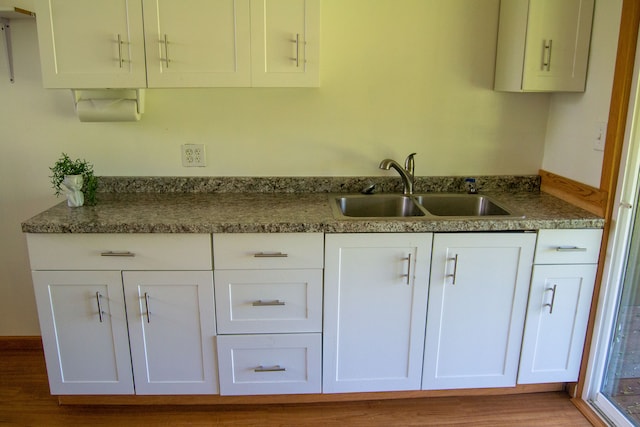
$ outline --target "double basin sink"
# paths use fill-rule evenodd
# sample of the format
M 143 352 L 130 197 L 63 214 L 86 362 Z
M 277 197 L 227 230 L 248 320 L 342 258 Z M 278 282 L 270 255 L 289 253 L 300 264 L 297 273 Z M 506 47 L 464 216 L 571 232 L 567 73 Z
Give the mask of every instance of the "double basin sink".
M 393 194 L 380 194 L 336 195 L 330 196 L 330 200 L 334 214 L 337 218 L 400 218 L 427 219 L 435 217 L 458 217 L 462 218 L 479 217 L 522 217 L 500 203 L 485 195 L 471 194 L 426 193 L 413 195 Z

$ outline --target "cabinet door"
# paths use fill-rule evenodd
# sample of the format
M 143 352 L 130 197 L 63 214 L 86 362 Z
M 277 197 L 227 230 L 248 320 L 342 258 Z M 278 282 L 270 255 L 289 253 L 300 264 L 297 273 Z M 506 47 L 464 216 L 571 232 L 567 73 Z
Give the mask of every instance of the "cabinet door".
M 570 382 L 577 380 L 579 372 L 597 266 L 593 265 L 535 265 L 532 279 L 523 342 L 518 383 Z
M 45 0 L 36 2 L 37 23 L 44 88 L 135 88 L 146 87 L 144 44 L 142 17 L 142 3 L 138 0 L 98 0 L 94 1 L 78 0 Z
M 306 87 L 319 86 L 319 55 L 320 0 L 251 0 L 252 74 L 252 86 Z
M 423 379 L 423 389 L 435 389 L 501 387 L 514 386 L 516 382 L 521 342 L 536 235 L 532 233 L 464 233 L 460 234 L 436 234 L 434 239 L 426 333 Z
M 500 13 L 495 76 L 495 90 L 502 91 L 525 92 L 584 91 L 586 79 L 594 4 L 594 0 L 501 0 L 500 5 Z
M 413 390 L 420 388 L 429 269 L 429 262 L 431 251 L 431 234 L 370 234 L 326 235 L 323 370 L 323 393 Z
M 131 347 L 131 355 L 135 380 L 136 394 L 193 394 L 218 393 L 215 356 L 215 324 L 212 271 L 152 272 L 127 272 L 123 273 Z
M 585 85 L 594 4 L 594 0 L 529 0 L 529 22 L 526 39 L 526 52 L 524 65 L 523 90 L 528 91 L 584 91 Z
M 32 274 L 51 393 L 55 395 L 76 394 L 134 394 L 124 302 L 120 272 L 104 271 L 34 271 Z
M 250 30 L 249 0 L 143 0 L 147 61 L 147 71 L 149 87 L 204 87 L 227 86 L 249 86 L 251 77 Z

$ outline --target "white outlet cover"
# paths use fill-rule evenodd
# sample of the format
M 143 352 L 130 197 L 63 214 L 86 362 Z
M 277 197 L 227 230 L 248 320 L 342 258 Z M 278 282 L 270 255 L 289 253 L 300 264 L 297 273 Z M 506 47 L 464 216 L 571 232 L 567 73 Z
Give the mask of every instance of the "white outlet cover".
M 595 127 L 593 143 L 593 150 L 598 151 L 604 151 L 606 139 L 607 127 L 607 122 L 597 122 Z
M 181 146 L 182 162 L 183 167 L 206 167 L 206 161 L 205 144 L 184 144 Z

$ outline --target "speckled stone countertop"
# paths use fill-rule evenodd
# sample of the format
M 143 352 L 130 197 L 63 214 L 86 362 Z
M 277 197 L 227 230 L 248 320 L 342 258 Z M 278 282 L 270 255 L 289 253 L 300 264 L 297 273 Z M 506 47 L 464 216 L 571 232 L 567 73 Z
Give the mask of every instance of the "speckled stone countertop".
M 334 216 L 330 204 L 330 193 L 353 193 L 370 183 L 375 183 L 386 192 L 395 191 L 398 179 L 376 178 L 233 178 L 147 178 L 131 178 L 101 178 L 97 205 L 71 208 L 62 202 L 22 223 L 22 232 L 37 233 L 180 233 L 307 232 L 375 232 L 482 231 L 587 228 L 603 228 L 604 219 L 537 190 L 539 181 L 536 177 L 484 177 L 477 179 L 482 193 L 488 195 L 517 212 L 524 214 L 525 218 L 460 218 L 430 217 L 390 219 L 342 219 Z M 464 179 L 455 178 L 417 178 L 416 192 L 439 191 L 460 192 Z M 288 191 L 278 191 L 279 187 Z

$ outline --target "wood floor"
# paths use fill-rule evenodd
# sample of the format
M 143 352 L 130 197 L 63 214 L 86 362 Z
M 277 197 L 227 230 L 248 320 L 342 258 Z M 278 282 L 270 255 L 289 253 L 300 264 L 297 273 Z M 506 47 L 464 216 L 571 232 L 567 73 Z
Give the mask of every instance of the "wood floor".
M 39 350 L 1 349 L 0 354 L 0 426 L 186 426 L 386 426 L 517 426 L 587 426 L 591 425 L 572 404 L 566 394 L 558 392 L 505 396 L 452 398 L 433 398 L 347 403 L 327 403 L 296 405 L 226 406 L 67 406 L 58 406 L 56 398 L 49 395 L 43 355 Z

